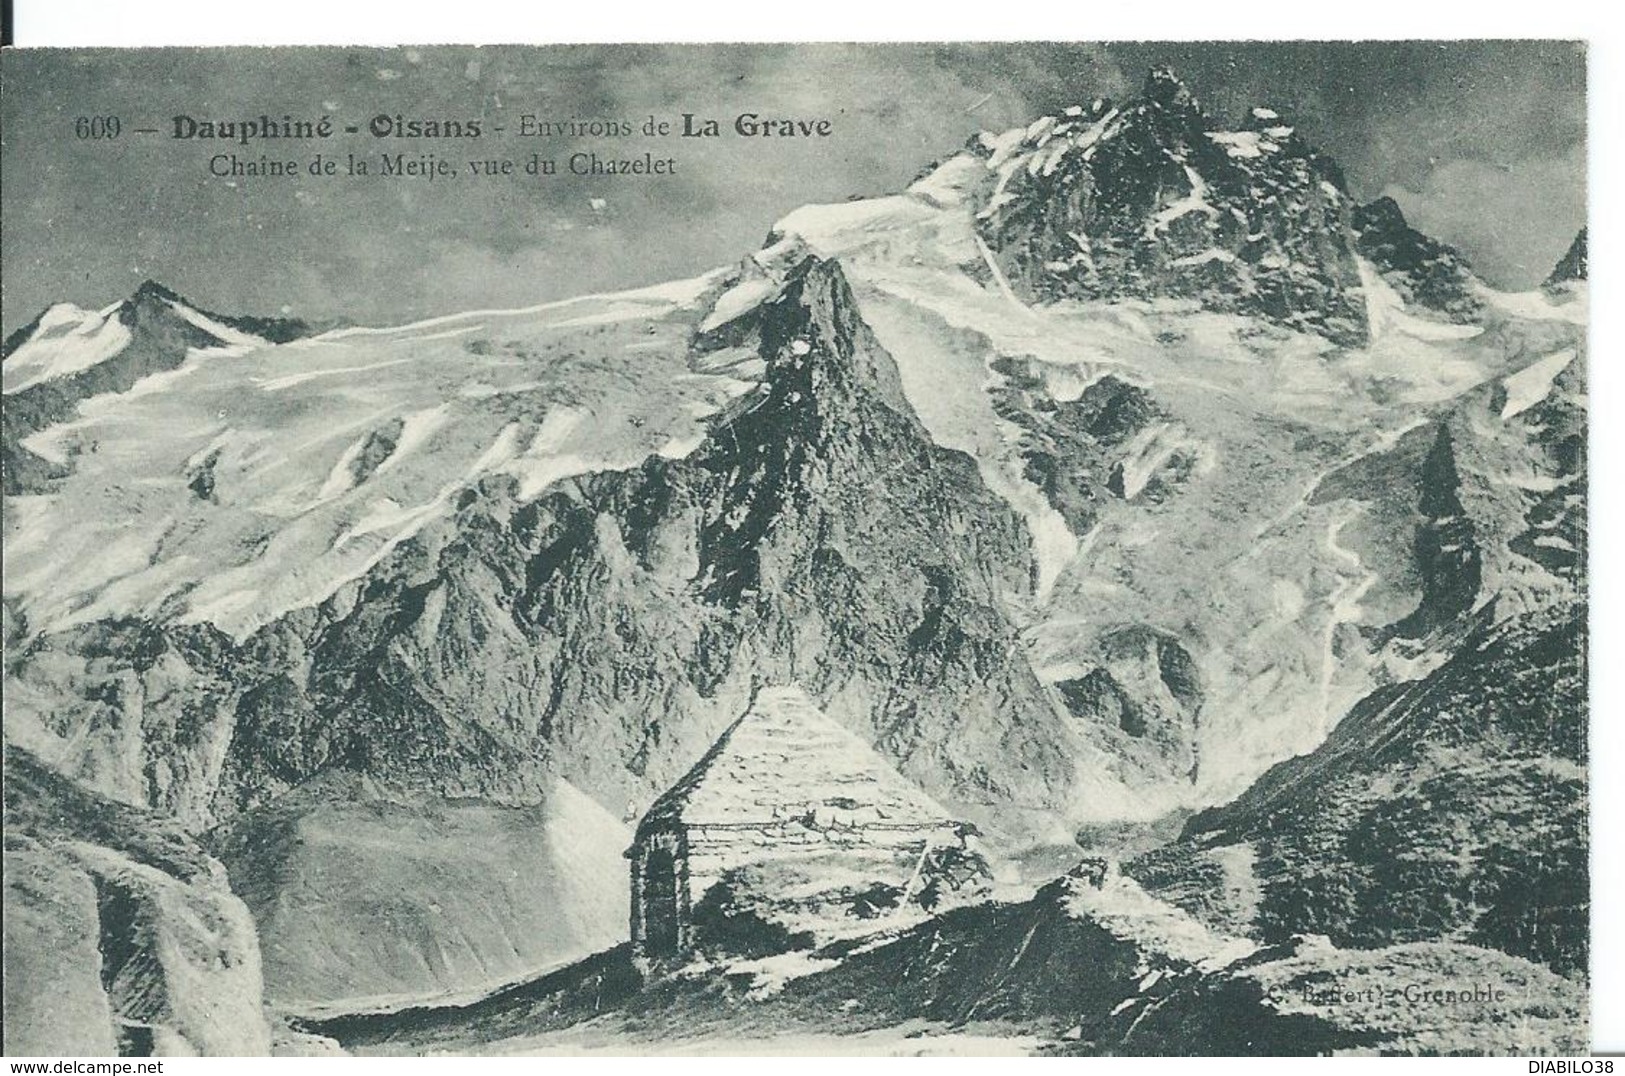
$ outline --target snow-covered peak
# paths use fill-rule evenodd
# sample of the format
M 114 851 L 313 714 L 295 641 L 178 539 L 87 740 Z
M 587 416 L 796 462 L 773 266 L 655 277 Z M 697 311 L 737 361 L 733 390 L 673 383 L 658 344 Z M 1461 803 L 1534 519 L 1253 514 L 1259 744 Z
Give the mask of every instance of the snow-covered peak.
M 979 228 L 1015 292 L 1040 301 L 1068 298 L 1194 298 L 1213 309 L 1255 312 L 1294 329 L 1313 331 L 1343 345 L 1359 345 L 1367 336 L 1349 223 L 1352 207 L 1339 168 L 1301 140 L 1292 126 L 1271 108 L 1254 108 L 1234 130 L 1210 119 L 1188 88 L 1166 67 L 1150 72 L 1141 97 L 1118 105 L 1102 100 L 1042 118 L 1016 132 L 980 140 L 995 180 L 978 213 Z
M 86 324 L 95 322 L 112 310 L 116 309 L 116 305 L 98 313 L 84 309 L 70 302 L 56 303 L 46 310 L 37 320 L 30 338 L 37 338 L 64 329 L 71 332 L 77 329 L 82 331 Z
M 0 366 L 0 390 L 8 396 L 48 380 L 70 376 L 105 361 L 123 349 L 131 339 L 130 331 L 118 316 L 122 303 L 97 311 L 87 311 L 71 303 L 58 303 L 47 309 L 31 329 L 9 352 Z
M 10 396 L 49 381 L 67 378 L 99 366 L 123 352 L 151 320 L 191 327 L 179 335 L 182 355 L 186 348 L 251 348 L 265 345 L 268 341 L 193 306 L 176 293 L 155 281 L 147 280 L 128 299 L 92 312 L 67 302 L 52 305 L 10 343 L 3 365 L 3 393 Z M 123 386 L 97 386 L 98 392 Z

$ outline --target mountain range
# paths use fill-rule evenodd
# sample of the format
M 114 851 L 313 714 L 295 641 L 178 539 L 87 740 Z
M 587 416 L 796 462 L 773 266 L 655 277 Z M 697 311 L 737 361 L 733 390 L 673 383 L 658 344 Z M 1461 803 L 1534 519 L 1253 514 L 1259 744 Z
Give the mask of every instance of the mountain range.
M 1587 945 L 1585 233 L 1540 290 L 1510 295 L 1484 284 L 1461 253 L 1411 227 L 1391 198 L 1360 205 L 1336 165 L 1268 107 L 1227 128 L 1162 68 L 1130 102 L 1095 101 L 971 143 L 896 195 L 795 209 L 738 265 L 635 291 L 374 328 L 220 316 L 152 283 L 100 312 L 59 304 L 6 338 L 4 356 L 7 1053 L 246 1052 L 496 1043 L 574 1026 L 589 979 L 616 984 L 612 1043 L 826 1028 L 871 1037 L 922 1019 L 952 1043 L 970 1031 L 1061 1052 L 1573 1050 L 1583 1039 Z M 638 817 L 736 721 L 761 683 L 796 685 L 914 784 L 980 829 L 998 886 L 994 901 L 781 964 L 710 962 L 687 977 L 645 984 L 626 961 L 626 849 Z M 1280 1002 L 1327 977 L 1428 983 L 1460 974 L 1523 983 L 1514 1008 L 1451 1025 L 1409 1017 L 1363 1024 L 1332 1004 Z M 27 1000 L 48 979 L 60 1005 Z

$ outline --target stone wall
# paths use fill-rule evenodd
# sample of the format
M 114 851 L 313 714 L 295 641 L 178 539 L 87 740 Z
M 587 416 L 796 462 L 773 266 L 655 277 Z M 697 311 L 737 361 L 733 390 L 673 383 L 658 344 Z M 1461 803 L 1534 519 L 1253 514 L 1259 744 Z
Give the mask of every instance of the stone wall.
M 653 964 L 666 955 L 730 949 L 733 932 L 718 930 L 718 923 L 738 925 L 748 919 L 762 938 L 778 939 L 773 944 L 794 947 L 873 929 L 877 920 L 898 924 L 919 918 L 942 899 L 980 893 L 986 866 L 968 845 L 971 830 L 957 823 L 943 822 L 843 825 L 832 819 L 808 818 L 751 824 L 701 825 L 665 828 L 642 834 L 632 852 L 632 937 L 638 957 Z M 670 872 L 676 886 L 664 889 L 661 872 Z

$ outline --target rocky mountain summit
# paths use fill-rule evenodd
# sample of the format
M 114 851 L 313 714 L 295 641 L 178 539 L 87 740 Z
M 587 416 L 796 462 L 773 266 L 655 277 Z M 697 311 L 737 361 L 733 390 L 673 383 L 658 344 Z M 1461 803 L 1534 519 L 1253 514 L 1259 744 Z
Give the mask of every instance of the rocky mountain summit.
M 1361 258 L 1415 307 L 1463 323 L 1481 312 L 1476 278 L 1460 252 L 1410 227 L 1395 201 L 1385 196 L 1363 206 L 1355 202 L 1336 163 L 1307 144 L 1289 121 L 1269 107 L 1254 107 L 1233 130 L 1212 119 L 1172 70 L 1151 71 L 1139 98 L 1118 105 L 1103 98 L 1039 120 L 1020 132 L 981 137 L 971 143 L 997 177 L 991 196 L 978 215 L 978 226 L 1012 287 L 1032 299 L 1163 297 L 1192 299 L 1209 309 L 1249 313 L 1280 325 L 1316 332 L 1341 345 L 1360 346 L 1373 331 Z
M 98 311 L 86 311 L 68 303 L 58 304 L 7 336 L 2 349 L 5 403 L 0 438 L 0 477 L 6 496 L 39 491 L 63 473 L 69 462 L 40 456 L 22 444 L 31 435 L 70 418 L 79 402 L 96 395 L 128 391 L 141 378 L 178 367 L 192 349 L 227 349 L 285 343 L 311 332 L 305 323 L 290 319 L 220 316 L 194 307 L 170 289 L 149 279 L 130 298 Z
M 1353 221 L 1358 253 L 1370 261 L 1406 302 L 1439 312 L 1458 322 L 1470 322 L 1482 313 L 1482 301 L 1477 294 L 1477 281 L 1462 253 L 1410 227 L 1394 199 L 1384 196 L 1356 209 Z
M 984 490 L 968 457 L 933 446 L 903 402 L 890 361 L 861 323 L 838 266 L 814 261 L 759 321 L 765 374 L 686 459 L 654 455 L 634 470 L 587 475 L 525 502 L 512 476 L 494 477 L 463 491 L 449 516 L 426 524 L 377 561 L 367 582 L 234 639 L 210 624 L 119 619 L 80 625 L 13 650 L 11 736 L 35 744 L 80 778 L 213 831 L 251 906 L 264 910 L 273 995 L 308 1006 L 333 1000 L 310 989 L 380 991 L 393 960 L 371 956 L 323 979 L 283 957 L 307 930 L 341 951 L 359 944 L 369 924 L 332 915 L 318 928 L 293 911 L 315 870 L 331 880 L 340 827 L 381 825 L 380 810 L 425 826 L 424 855 L 452 855 L 444 833 L 484 820 L 448 801 L 484 800 L 534 817 L 574 855 L 570 827 L 613 828 L 602 807 L 558 818 L 585 788 L 599 803 L 647 806 L 731 721 L 755 676 L 796 676 L 918 781 L 1011 826 L 1064 798 L 1072 781 L 1070 733 L 1024 657 L 999 595 L 1031 588 L 1030 558 L 1014 514 Z M 471 877 L 463 914 L 489 892 L 496 936 L 516 935 L 532 901 L 562 898 L 570 865 L 545 853 L 514 897 L 504 882 Z M 205 498 L 187 471 L 177 472 L 177 502 L 210 517 L 245 491 L 220 464 Z M 423 986 L 447 990 L 496 981 L 516 967 L 482 957 L 425 975 Z M 541 931 L 542 959 L 580 953 L 602 936 L 602 920 L 589 917 L 579 929 Z M 624 904 L 619 836 L 592 884 L 596 909 Z M 413 917 L 440 895 L 426 887 L 411 900 Z M 59 726 L 84 730 L 70 742 L 57 738 Z M 888 497 L 872 497 L 885 474 Z
M 982 143 L 999 178 L 993 196 L 978 216 L 979 227 L 1011 282 L 1024 294 L 1040 300 L 1169 296 L 1196 299 L 1208 308 L 1256 314 L 1278 324 L 1319 332 L 1338 343 L 1357 347 L 1369 338 L 1356 256 L 1355 207 L 1338 166 L 1304 142 L 1293 125 L 1267 106 L 1254 108 L 1234 131 L 1218 125 L 1170 69 L 1152 70 L 1138 99 L 1119 105 L 1101 99 L 1037 121 L 1024 131 Z

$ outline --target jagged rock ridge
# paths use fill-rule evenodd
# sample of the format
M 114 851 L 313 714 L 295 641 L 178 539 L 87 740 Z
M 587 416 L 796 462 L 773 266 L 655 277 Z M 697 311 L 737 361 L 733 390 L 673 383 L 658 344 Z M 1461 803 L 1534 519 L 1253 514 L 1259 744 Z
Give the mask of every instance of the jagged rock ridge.
M 1270 108 L 1253 108 L 1240 130 L 1221 130 L 1170 70 L 1158 68 L 1150 73 L 1140 98 L 1117 107 L 1103 100 L 1037 121 L 1014 140 L 1001 140 L 989 148 L 999 184 L 979 217 L 979 227 L 1013 287 L 1037 300 L 1171 296 L 1198 300 L 1207 308 L 1256 314 L 1290 327 L 1321 333 L 1339 344 L 1359 346 L 1369 335 L 1355 251 L 1354 206 L 1337 165 L 1307 145 L 1291 126 Z
M 765 314 L 761 331 L 769 372 L 763 387 L 686 459 L 653 458 L 633 471 L 587 476 L 523 505 L 500 480 L 463 494 L 459 513 L 405 543 L 358 588 L 260 631 L 240 645 L 207 626 L 96 625 L 63 644 L 89 653 L 148 654 L 138 668 L 178 678 L 207 737 L 224 721 L 231 742 L 218 775 L 188 768 L 185 741 L 148 744 L 154 804 L 195 817 L 223 817 L 328 769 L 352 770 L 448 792 L 528 794 L 543 745 L 608 802 L 647 798 L 675 778 L 714 736 L 752 671 L 798 677 L 832 712 L 861 726 L 911 774 L 974 802 L 1055 803 L 1069 780 L 1051 700 L 1030 673 L 999 595 L 1032 587 L 1028 539 L 1011 511 L 985 491 L 969 458 L 932 445 L 903 399 L 890 361 L 861 323 L 837 266 L 811 263 L 799 283 Z M 677 715 L 706 714 L 691 731 Z
M 1469 322 L 1481 314 L 1483 305 L 1474 288 L 1476 281 L 1464 256 L 1459 251 L 1410 227 L 1396 201 L 1385 196 L 1358 208 L 1352 221 L 1357 235 L 1356 249 L 1376 267 L 1405 300 L 1439 312 L 1458 322 Z

